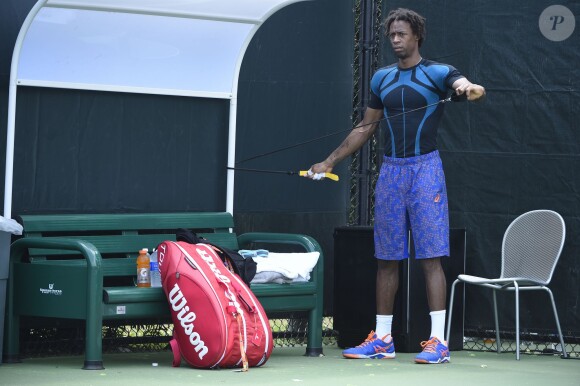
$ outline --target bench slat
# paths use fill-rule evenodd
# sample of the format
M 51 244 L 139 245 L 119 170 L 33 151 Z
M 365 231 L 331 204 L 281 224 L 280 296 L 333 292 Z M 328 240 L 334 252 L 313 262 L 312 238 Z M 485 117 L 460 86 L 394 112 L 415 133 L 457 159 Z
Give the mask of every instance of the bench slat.
M 136 260 L 132 258 L 118 258 L 106 259 L 106 258 L 102 260 L 102 273 L 104 277 L 121 276 L 136 276 Z M 66 267 L 74 267 L 78 266 L 82 267 L 86 267 L 86 260 L 78 258 L 80 259 L 59 260 L 53 259 L 34 259 L 32 264 L 43 264 L 49 266 L 59 265 Z
M 167 323 L 172 323 L 167 300 L 163 302 L 148 302 L 119 304 L 114 304 L 102 303 L 103 319 L 110 320 L 125 320 L 129 317 L 132 319 L 141 319 L 145 318 L 150 319 L 152 318 L 156 320 L 162 319 L 166 319 Z
M 51 215 L 20 215 L 25 232 L 54 232 L 75 230 L 80 231 L 138 230 L 173 229 L 183 228 L 194 229 L 228 229 L 234 227 L 232 214 L 225 212 L 182 212 L 180 213 L 149 213 L 127 214 L 95 214 L 85 215 L 81 214 Z
M 151 287 L 147 288 L 127 287 L 103 287 L 104 297 L 104 302 L 111 304 L 133 303 L 150 302 L 160 302 L 167 307 L 167 299 L 165 294 L 161 288 Z
M 84 240 L 93 244 L 99 251 L 101 255 L 112 254 L 130 254 L 136 256 L 141 248 L 147 248 L 151 251 L 155 248 L 162 242 L 168 240 L 175 240 L 175 234 L 152 234 L 148 235 L 112 235 L 90 236 L 58 236 L 68 238 Z M 237 238 L 235 234 L 231 233 L 201 233 L 200 235 L 212 242 L 226 248 L 234 249 L 238 249 Z M 61 256 L 79 254 L 74 251 L 66 251 L 50 249 L 30 249 L 29 254 L 31 257 L 38 256 Z

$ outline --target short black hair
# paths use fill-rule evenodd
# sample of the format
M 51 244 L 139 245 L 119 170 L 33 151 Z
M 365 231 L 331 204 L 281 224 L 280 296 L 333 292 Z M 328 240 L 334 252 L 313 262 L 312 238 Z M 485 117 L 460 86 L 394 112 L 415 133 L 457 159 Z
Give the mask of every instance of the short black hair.
M 425 18 L 414 11 L 404 8 L 399 8 L 389 12 L 383 23 L 384 33 L 388 36 L 391 24 L 395 21 L 404 21 L 409 23 L 413 32 L 418 38 L 418 44 L 420 48 L 426 37 Z

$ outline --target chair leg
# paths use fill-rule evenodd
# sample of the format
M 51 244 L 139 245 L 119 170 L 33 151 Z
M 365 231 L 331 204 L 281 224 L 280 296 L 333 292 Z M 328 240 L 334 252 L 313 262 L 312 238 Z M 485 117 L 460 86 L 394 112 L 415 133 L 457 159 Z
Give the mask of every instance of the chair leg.
M 519 315 L 519 288 L 518 283 L 514 281 L 515 295 L 515 306 L 516 328 L 516 360 L 520 360 L 520 336 Z
M 445 340 L 447 343 L 447 347 L 451 346 L 450 345 L 449 340 L 450 342 L 450 333 L 452 320 L 453 310 L 454 296 L 455 288 L 456 284 L 461 281 L 457 278 L 452 285 L 451 290 L 449 304 L 449 308 L 447 324 L 447 328 L 445 336 Z
M 563 336 L 561 329 L 558 315 L 553 295 L 550 289 L 546 287 L 542 287 L 543 289 L 547 291 L 550 298 L 554 315 L 558 332 L 559 336 L 560 343 L 562 348 L 562 357 L 564 358 L 568 358 L 568 354 L 567 354 L 564 341 Z
M 496 291 L 497 290 L 493 289 L 493 298 L 494 312 L 494 316 L 496 335 L 496 349 L 498 354 L 501 353 L 501 345 L 499 327 L 498 313 L 497 306 L 497 298 Z

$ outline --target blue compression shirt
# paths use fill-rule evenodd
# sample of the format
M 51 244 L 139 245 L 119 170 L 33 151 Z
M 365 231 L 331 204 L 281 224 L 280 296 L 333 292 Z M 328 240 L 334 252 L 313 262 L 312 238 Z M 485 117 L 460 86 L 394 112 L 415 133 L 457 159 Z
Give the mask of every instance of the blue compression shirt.
M 385 155 L 394 158 L 412 157 L 429 153 L 437 149 L 437 129 L 443 113 L 444 103 L 439 103 L 429 107 L 425 107 L 447 97 L 447 93 L 455 81 L 464 77 L 452 66 L 423 59 L 416 66 L 406 69 L 401 69 L 395 64 L 379 69 L 374 75 L 371 81 L 371 97 L 368 107 L 375 109 L 383 109 L 387 124 L 385 148 Z M 424 108 L 416 111 L 410 111 L 419 108 Z

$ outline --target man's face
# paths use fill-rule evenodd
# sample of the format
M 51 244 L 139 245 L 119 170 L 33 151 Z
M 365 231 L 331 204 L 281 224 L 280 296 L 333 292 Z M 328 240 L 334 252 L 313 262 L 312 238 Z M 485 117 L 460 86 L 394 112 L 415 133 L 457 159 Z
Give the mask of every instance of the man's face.
M 405 59 L 409 57 L 418 50 L 418 37 L 413 32 L 409 23 L 405 21 L 397 20 L 390 25 L 388 36 L 395 54 L 400 59 Z

